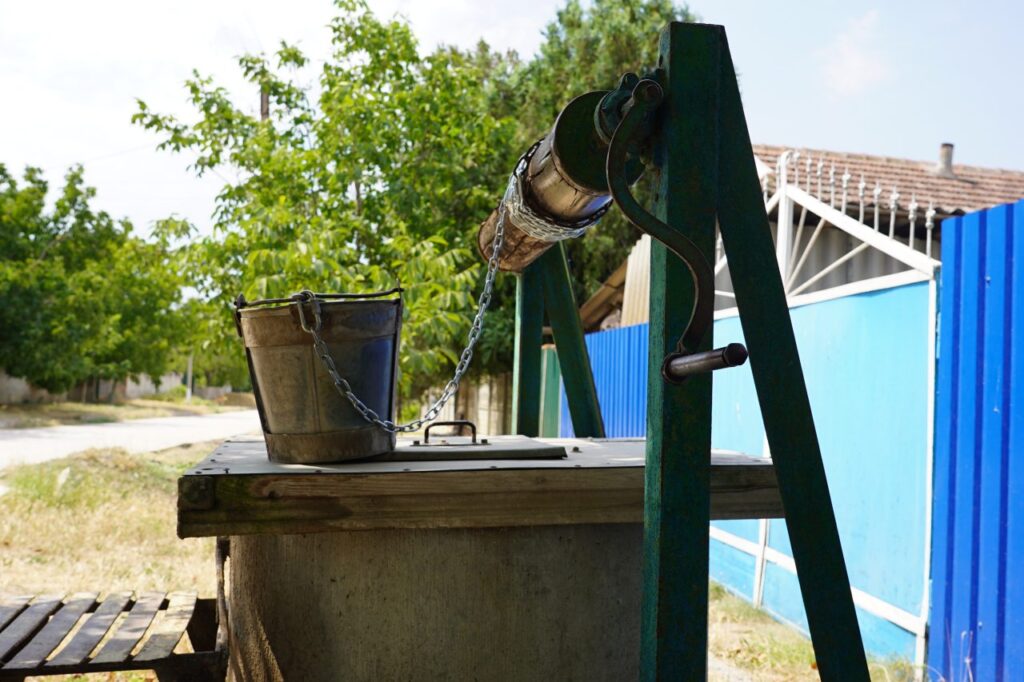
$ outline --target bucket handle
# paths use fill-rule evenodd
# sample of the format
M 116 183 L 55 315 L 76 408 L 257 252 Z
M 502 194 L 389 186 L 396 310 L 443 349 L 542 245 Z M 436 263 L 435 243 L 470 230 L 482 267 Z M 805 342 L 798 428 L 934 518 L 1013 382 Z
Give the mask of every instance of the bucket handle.
M 237 334 L 242 337 L 240 312 L 243 308 L 247 308 L 285 303 L 296 303 L 302 329 L 309 333 L 312 328 L 307 325 L 302 303 L 311 302 L 313 307 L 315 326 L 315 331 L 320 331 L 322 327 L 322 312 L 319 300 L 356 300 L 381 298 L 397 294 L 400 300 L 405 289 L 401 287 L 396 287 L 385 291 L 366 294 L 348 294 L 344 293 L 332 294 L 315 293 L 307 289 L 286 298 L 277 298 L 261 299 L 251 302 L 247 301 L 244 295 L 240 293 L 234 302 L 234 315 Z
M 286 298 L 279 298 L 261 299 L 249 303 L 242 294 L 236 299 L 235 304 L 236 310 L 245 307 L 252 307 L 285 303 L 291 303 L 297 300 L 309 300 L 309 297 L 328 300 L 337 299 L 370 299 L 381 298 L 397 294 L 400 298 L 405 289 L 401 287 L 396 287 L 389 290 L 365 294 L 340 293 L 332 294 L 315 293 L 307 289 Z
M 315 294 L 307 289 L 292 296 L 296 304 L 300 325 L 303 330 L 308 333 L 317 332 L 321 331 L 323 322 L 322 319 L 322 309 L 319 300 Z M 314 317 L 314 326 L 311 328 L 307 321 L 304 309 L 304 302 L 310 304 Z
M 463 426 L 468 426 L 471 431 L 471 444 L 477 445 L 477 430 L 474 422 L 467 420 L 451 420 L 447 421 L 437 421 L 427 426 L 424 431 L 423 445 L 429 444 L 429 436 L 431 428 L 442 426 L 453 426 L 460 427 L 460 433 Z M 481 443 L 487 444 L 486 439 Z

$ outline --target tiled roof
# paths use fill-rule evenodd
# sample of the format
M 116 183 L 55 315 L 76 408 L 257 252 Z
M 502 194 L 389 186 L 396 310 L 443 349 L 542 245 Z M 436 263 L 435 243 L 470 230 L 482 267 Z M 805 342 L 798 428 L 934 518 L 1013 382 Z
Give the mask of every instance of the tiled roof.
M 1024 172 L 984 168 L 957 164 L 952 165 L 954 177 L 945 177 L 935 172 L 936 162 L 917 161 L 880 156 L 809 149 L 797 149 L 780 146 L 754 144 L 754 154 L 774 170 L 779 155 L 788 150 L 799 151 L 799 185 L 805 187 L 807 158 L 812 158 L 812 172 L 815 178 L 812 187 L 816 188 L 816 168 L 819 160 L 824 161 L 824 192 L 828 193 L 828 173 L 834 163 L 835 169 L 837 198 L 840 191 L 840 179 L 844 172 L 849 172 L 852 177 L 848 187 L 848 203 L 857 204 L 857 186 L 862 176 L 868 185 L 865 194 L 866 203 L 873 204 L 872 191 L 877 181 L 883 190 L 879 202 L 888 205 L 890 193 L 895 185 L 900 196 L 900 204 L 905 209 L 914 195 L 923 211 L 931 200 L 939 216 L 964 213 L 1024 199 Z M 774 188 L 774 177 L 768 186 Z

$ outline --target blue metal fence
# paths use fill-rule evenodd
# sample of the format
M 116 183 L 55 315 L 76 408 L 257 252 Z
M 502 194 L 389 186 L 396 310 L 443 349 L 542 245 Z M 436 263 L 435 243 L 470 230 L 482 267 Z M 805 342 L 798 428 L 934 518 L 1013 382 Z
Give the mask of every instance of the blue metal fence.
M 932 560 L 932 613 L 929 642 L 929 664 L 934 673 L 948 680 L 1024 680 L 1024 581 L 1020 568 L 1024 561 L 1024 201 L 943 222 L 941 299 L 936 412 L 934 538 Z
M 928 521 L 929 405 L 933 343 L 931 309 L 933 283 L 919 283 L 804 305 L 791 311 L 836 513 L 866 645 L 872 654 L 920 660 L 923 645 Z M 715 522 L 711 542 L 711 574 L 733 591 L 805 630 L 806 625 L 784 521 L 742 521 Z M 646 324 L 587 335 L 587 342 L 607 432 L 610 437 L 644 436 L 646 422 L 647 328 Z M 712 441 L 715 447 L 761 456 L 765 447 L 763 425 L 749 366 L 715 373 Z M 714 329 L 716 345 L 743 340 L 738 317 L 717 320 Z M 571 421 L 563 401 L 562 436 L 571 436 Z
M 642 437 L 646 435 L 647 401 L 648 326 L 644 324 L 588 334 L 586 340 L 607 437 Z M 561 395 L 561 437 L 574 437 L 572 423 L 563 389 Z

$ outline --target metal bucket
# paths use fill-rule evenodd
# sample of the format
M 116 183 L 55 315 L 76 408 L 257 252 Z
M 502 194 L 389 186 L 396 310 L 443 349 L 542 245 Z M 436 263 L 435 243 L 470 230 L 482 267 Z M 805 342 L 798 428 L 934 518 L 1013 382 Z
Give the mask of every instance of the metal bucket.
M 250 373 L 270 460 L 288 463 L 324 463 L 364 458 L 393 451 L 396 442 L 395 435 L 367 421 L 337 389 L 325 366 L 315 351 L 311 334 L 303 329 L 302 318 L 312 320 L 311 303 L 293 299 L 271 299 L 249 303 L 241 296 L 236 303 L 236 324 L 245 344 Z M 384 420 L 393 420 L 396 401 L 396 379 L 402 310 L 401 289 L 366 295 L 317 295 L 322 323 L 319 333 L 334 360 L 339 375 L 348 381 L 354 393 Z

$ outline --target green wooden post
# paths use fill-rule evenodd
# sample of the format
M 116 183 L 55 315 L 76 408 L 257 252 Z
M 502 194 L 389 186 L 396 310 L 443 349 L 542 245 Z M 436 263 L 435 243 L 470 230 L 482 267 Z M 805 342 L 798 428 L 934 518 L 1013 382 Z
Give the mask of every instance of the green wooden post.
M 662 360 L 674 348 L 690 317 L 695 293 L 687 267 L 659 243 L 654 243 L 651 257 L 649 371 L 644 536 L 644 581 L 641 644 L 641 678 L 647 680 L 702 680 L 706 674 L 712 375 L 696 375 L 680 385 L 669 384 L 660 374 Z M 654 140 L 655 158 L 660 167 L 656 216 L 688 237 L 712 260 L 715 246 L 717 174 L 718 69 L 721 41 L 719 28 L 674 22 L 662 33 L 659 62 L 666 98 L 662 106 L 662 123 Z M 712 334 L 710 328 L 699 350 L 712 348 Z
M 783 285 L 778 268 L 735 74 L 723 33 L 721 97 L 722 101 L 721 128 L 723 132 L 719 171 L 722 190 L 718 207 L 720 227 L 763 419 L 777 477 L 799 581 L 821 678 L 825 680 L 869 680 L 868 670 L 830 496 Z
M 560 385 L 561 376 L 556 349 L 550 348 L 542 348 L 542 371 L 540 437 L 557 438 L 560 434 L 560 422 L 561 408 Z
M 540 436 L 541 358 L 541 348 L 544 307 L 543 302 L 543 273 L 535 262 L 517 276 L 515 340 L 514 351 L 512 433 L 533 437 Z
M 559 243 L 546 251 L 534 264 L 543 271 L 544 302 L 554 338 L 574 431 L 576 437 L 604 437 L 604 428 L 583 331 L 573 290 L 564 244 Z

